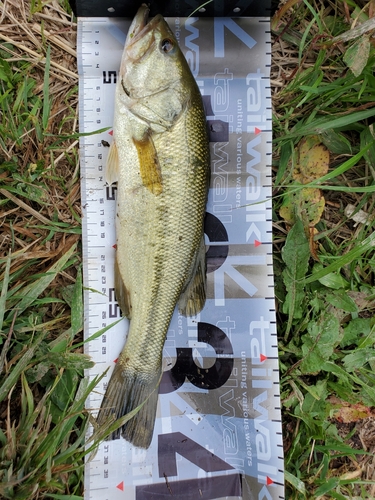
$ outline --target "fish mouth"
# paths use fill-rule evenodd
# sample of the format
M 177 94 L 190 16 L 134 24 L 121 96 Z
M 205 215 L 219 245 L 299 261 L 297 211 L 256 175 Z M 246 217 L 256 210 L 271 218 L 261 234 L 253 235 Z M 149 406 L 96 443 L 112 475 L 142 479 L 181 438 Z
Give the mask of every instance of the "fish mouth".
M 132 22 L 127 35 L 126 39 L 125 46 L 127 46 L 132 42 L 134 38 L 139 32 L 143 30 L 146 25 L 148 20 L 149 10 L 148 6 L 146 4 L 142 4 L 138 10 Z
M 131 24 L 126 38 L 124 50 L 121 61 L 120 72 L 121 83 L 124 93 L 122 97 L 124 102 L 126 102 L 129 110 L 131 109 L 135 101 L 163 92 L 171 87 L 169 82 L 162 88 L 158 87 L 157 92 L 153 89 L 149 90 L 147 84 L 143 85 L 138 85 L 137 78 L 132 82 L 131 77 L 132 73 L 136 75 L 141 62 L 147 58 L 155 49 L 159 39 L 164 37 L 173 38 L 173 35 L 163 17 L 159 14 L 149 20 L 149 8 L 146 4 L 142 4 L 138 10 Z
M 146 4 L 142 4 L 138 10 L 131 24 L 126 38 L 124 50 L 121 62 L 120 75 L 124 78 L 126 71 L 126 66 L 129 61 L 133 62 L 138 62 L 153 48 L 155 39 L 154 33 L 163 21 L 163 17 L 159 14 L 149 20 L 149 9 Z
M 155 29 L 160 22 L 163 18 L 160 14 L 157 15 L 150 20 L 149 19 L 149 13 L 150 9 L 146 4 L 142 4 L 138 10 L 134 18 L 130 27 L 127 35 L 125 44 L 125 48 L 130 49 L 132 45 L 136 43 L 150 32 Z

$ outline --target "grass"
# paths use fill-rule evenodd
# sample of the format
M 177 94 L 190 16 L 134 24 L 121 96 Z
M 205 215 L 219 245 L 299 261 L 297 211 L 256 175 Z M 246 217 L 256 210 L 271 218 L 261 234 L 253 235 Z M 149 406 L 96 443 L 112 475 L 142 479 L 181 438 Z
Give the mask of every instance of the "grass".
M 82 378 L 84 369 L 92 363 L 82 352 L 82 325 L 83 313 L 80 244 L 80 187 L 78 153 L 78 142 L 76 137 L 78 88 L 75 67 L 75 25 L 70 15 L 57 1 L 24 3 L 9 1 L 0 5 L 1 24 L 0 31 L 0 205 L 2 230 L 0 236 L 0 278 L 1 284 L 0 307 L 0 497 L 6 499 L 81 498 L 82 491 L 84 444 L 88 418 L 84 411 L 84 402 L 91 388 Z
M 375 336 L 374 239 L 375 113 L 374 46 L 372 38 L 374 2 L 331 0 L 288 0 L 272 20 L 273 42 L 272 83 L 274 112 L 274 258 L 277 302 L 287 499 L 351 499 L 375 497 L 374 455 L 375 445 Z M 0 255 L 0 497 L 7 499 L 82 499 L 84 444 L 89 417 L 84 410 L 84 400 L 97 381 L 86 383 L 81 377 L 91 361 L 82 352 L 82 280 L 80 236 L 81 215 L 77 131 L 77 76 L 75 64 L 75 25 L 65 1 L 25 2 L 10 0 L 0 4 L 0 208 L 1 212 Z
M 274 53 L 272 73 L 274 113 L 274 209 L 275 263 L 285 456 L 287 488 L 286 499 L 324 498 L 371 498 L 375 496 L 374 453 L 375 406 L 374 221 L 371 215 L 374 209 L 375 174 L 373 125 L 375 113 L 375 89 L 373 73 L 375 54 L 369 31 L 361 32 L 363 26 L 373 29 L 373 2 L 314 1 L 284 2 L 286 7 L 273 18 Z M 317 148 L 329 154 L 329 170 L 324 173 L 322 160 L 315 155 Z M 353 216 L 362 209 L 365 216 L 359 224 L 354 223 Z M 308 152 L 303 150 L 306 140 L 316 141 Z M 354 215 L 346 215 L 348 206 L 354 207 Z M 316 205 L 322 201 L 324 206 L 318 210 Z

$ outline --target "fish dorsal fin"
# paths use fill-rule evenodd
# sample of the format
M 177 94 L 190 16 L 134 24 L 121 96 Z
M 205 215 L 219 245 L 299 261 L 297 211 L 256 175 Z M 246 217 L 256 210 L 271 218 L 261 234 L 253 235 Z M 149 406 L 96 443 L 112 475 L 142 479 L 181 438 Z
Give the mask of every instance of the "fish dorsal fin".
M 106 182 L 110 185 L 117 182 L 119 177 L 119 160 L 117 147 L 115 141 L 113 141 L 110 146 L 106 164 L 106 168 L 105 173 Z
M 151 192 L 156 195 L 159 195 L 163 191 L 161 170 L 156 150 L 152 138 L 150 134 L 147 134 L 140 140 L 133 137 L 133 142 L 137 150 L 139 160 L 141 177 L 143 185 Z
M 186 316 L 194 316 L 200 312 L 204 306 L 206 298 L 206 250 L 203 235 L 202 237 L 200 245 L 196 254 L 195 265 L 191 279 L 187 284 L 180 297 L 178 304 L 179 312 Z
M 117 260 L 117 256 L 116 256 L 114 268 L 114 278 L 115 290 L 116 298 L 121 310 L 122 314 L 129 319 L 131 318 L 132 308 L 130 297 L 130 293 L 125 284 L 123 280 Z

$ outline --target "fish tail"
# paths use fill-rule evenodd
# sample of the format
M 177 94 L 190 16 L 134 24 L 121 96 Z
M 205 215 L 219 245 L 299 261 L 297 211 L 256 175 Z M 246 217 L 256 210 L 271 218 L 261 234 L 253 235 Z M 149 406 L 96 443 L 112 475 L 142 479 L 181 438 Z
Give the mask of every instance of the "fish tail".
M 135 446 L 147 449 L 150 445 L 152 439 L 156 414 L 158 398 L 158 388 L 161 376 L 161 368 L 153 373 L 142 373 L 123 368 L 119 362 L 115 368 L 108 385 L 97 419 L 99 425 L 103 424 L 109 416 L 115 415 L 116 420 L 124 416 L 130 412 L 139 408 L 136 414 L 131 418 L 120 428 L 109 436 L 107 440 L 117 439 L 121 436 Z

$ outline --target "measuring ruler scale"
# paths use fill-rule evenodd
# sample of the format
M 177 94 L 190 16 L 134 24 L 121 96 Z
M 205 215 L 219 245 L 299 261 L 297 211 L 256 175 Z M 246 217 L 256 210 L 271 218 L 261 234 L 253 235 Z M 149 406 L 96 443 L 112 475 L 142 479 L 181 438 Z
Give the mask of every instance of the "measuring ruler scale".
M 203 95 L 210 137 L 212 175 L 205 224 L 208 293 L 205 308 L 195 317 L 185 317 L 174 311 L 164 349 L 165 371 L 160 385 L 157 415 L 152 443 L 148 450 L 135 448 L 122 439 L 102 443 L 94 459 L 85 465 L 85 500 L 136 500 L 178 498 L 184 500 L 284 499 L 283 450 L 279 390 L 278 354 L 275 318 L 272 257 L 271 196 L 271 151 L 270 36 L 268 18 L 166 18 L 174 31 Z M 115 18 L 79 18 L 78 25 L 80 131 L 86 134 L 81 137 L 81 156 L 85 301 L 85 338 L 114 324 L 97 338 L 87 343 L 86 350 L 96 365 L 85 373 L 91 379 L 111 368 L 87 400 L 87 408 L 96 416 L 112 370 L 125 342 L 129 322 L 122 317 L 114 294 L 115 222 L 116 187 L 106 187 L 104 173 L 113 117 L 114 93 L 119 65 L 130 20 Z

